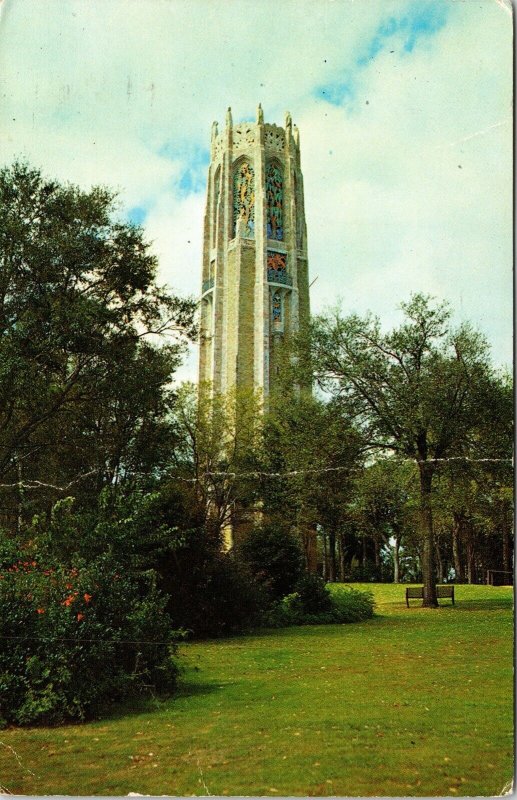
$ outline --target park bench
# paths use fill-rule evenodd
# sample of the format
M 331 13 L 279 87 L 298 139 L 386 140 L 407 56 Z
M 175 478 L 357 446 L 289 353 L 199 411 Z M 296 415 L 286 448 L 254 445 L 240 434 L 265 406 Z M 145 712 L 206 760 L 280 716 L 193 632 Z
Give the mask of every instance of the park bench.
M 448 585 L 446 586 L 437 586 L 436 589 L 437 599 L 445 598 L 451 598 L 453 606 L 454 604 L 454 585 Z M 424 586 L 420 587 L 410 587 L 406 588 L 406 604 L 409 609 L 409 600 L 412 599 L 419 598 L 423 599 Z

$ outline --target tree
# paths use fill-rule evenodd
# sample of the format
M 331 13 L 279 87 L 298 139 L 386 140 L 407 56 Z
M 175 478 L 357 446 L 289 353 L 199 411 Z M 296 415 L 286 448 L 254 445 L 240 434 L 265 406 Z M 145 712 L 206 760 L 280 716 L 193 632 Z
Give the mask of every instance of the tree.
M 304 391 L 298 395 L 291 390 L 271 396 L 264 432 L 262 496 L 268 515 L 288 524 L 299 536 L 303 545 L 307 566 L 314 568 L 312 548 L 316 526 L 320 526 L 330 546 L 328 577 L 334 581 L 337 573 L 336 554 L 336 542 L 343 526 L 343 518 L 352 472 L 362 460 L 362 440 L 349 424 L 339 408 L 332 403 L 326 403 Z
M 403 541 L 411 533 L 410 499 L 414 482 L 414 469 L 412 465 L 392 459 L 382 459 L 359 472 L 352 488 L 352 501 L 349 505 L 350 513 L 364 533 L 374 539 L 377 561 L 380 557 L 380 549 L 384 547 L 393 563 L 393 583 L 399 583 L 401 578 L 400 551 Z
M 173 471 L 181 480 L 192 482 L 197 502 L 203 510 L 205 526 L 211 531 L 211 537 L 220 544 L 224 544 L 225 531 L 240 524 L 243 512 L 258 500 L 257 481 L 252 474 L 257 465 L 256 454 L 260 449 L 261 428 L 260 397 L 252 390 L 242 389 L 233 391 L 225 395 L 210 391 L 205 386 L 201 392 L 192 384 L 184 383 L 178 391 L 172 420 L 175 434 L 175 444 L 170 453 Z
M 443 459 L 472 457 L 476 443 L 476 435 L 483 423 L 494 392 L 495 381 L 488 357 L 488 347 L 482 336 L 466 324 L 453 331 L 450 326 L 451 312 L 446 304 L 437 304 L 427 296 L 417 294 L 401 306 L 406 318 L 405 323 L 387 335 L 382 332 L 378 319 L 368 316 L 362 319 L 356 315 L 345 317 L 337 310 L 314 319 L 312 330 L 313 361 L 318 382 L 335 396 L 355 421 L 372 451 L 382 452 L 391 451 L 400 457 L 414 460 L 418 467 L 420 491 L 420 521 L 424 591 L 424 606 L 433 607 L 437 605 L 435 585 L 435 557 L 432 506 L 433 476 Z
M 171 403 L 170 380 L 180 361 L 184 336 L 192 333 L 194 302 L 174 297 L 155 283 L 157 263 L 139 228 L 116 220 L 115 194 L 101 187 L 85 192 L 76 187 L 47 180 L 35 169 L 19 163 L 0 171 L 0 475 L 4 490 L 4 515 L 13 527 L 43 503 L 49 508 L 62 487 L 95 499 L 103 485 L 115 485 L 123 478 L 153 471 L 163 458 L 168 439 L 166 418 Z M 157 337 L 169 336 L 167 345 L 158 346 Z

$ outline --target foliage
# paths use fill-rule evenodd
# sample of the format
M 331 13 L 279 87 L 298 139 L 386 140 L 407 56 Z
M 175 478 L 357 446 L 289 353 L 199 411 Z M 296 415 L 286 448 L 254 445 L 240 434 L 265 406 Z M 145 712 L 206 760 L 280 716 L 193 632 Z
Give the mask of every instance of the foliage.
M 333 604 L 336 608 L 341 622 L 356 622 L 373 617 L 375 603 L 373 594 L 371 590 L 354 588 L 349 586 L 338 585 L 334 589 L 331 594 Z
M 401 306 L 405 316 L 405 323 L 388 334 L 384 334 L 377 319 L 370 317 L 362 319 L 355 315 L 344 318 L 339 311 L 314 319 L 312 331 L 313 361 L 320 384 L 329 390 L 356 423 L 369 447 L 381 453 L 391 451 L 403 458 L 413 459 L 418 466 L 420 486 L 420 525 L 422 548 L 422 565 L 426 605 L 435 607 L 435 548 L 432 514 L 433 477 L 442 459 L 485 456 L 478 448 L 479 433 L 486 425 L 488 411 L 500 397 L 499 386 L 489 362 L 487 344 L 481 335 L 465 324 L 454 331 L 451 326 L 451 313 L 446 304 L 436 304 L 428 297 L 418 294 Z M 498 457 L 506 457 L 507 445 L 495 449 Z
M 191 541 L 177 552 L 168 590 L 169 601 L 168 606 L 174 625 L 186 630 L 196 637 L 219 636 L 237 633 L 250 628 L 260 622 L 262 613 L 267 604 L 267 598 L 243 566 L 229 553 L 223 553 L 206 543 L 202 537 L 195 542 Z
M 332 402 L 326 403 L 304 390 L 298 394 L 285 388 L 283 392 L 277 391 L 271 396 L 264 429 L 263 471 L 275 473 L 273 478 L 262 477 L 262 496 L 269 514 L 278 517 L 296 531 L 303 545 L 307 568 L 310 564 L 311 534 L 317 524 L 334 537 L 341 527 L 348 497 L 350 476 L 362 460 L 362 441 L 341 409 Z M 333 574 L 330 579 L 335 578 L 335 564 L 332 560 Z M 289 473 L 284 479 L 278 473 Z M 299 378 L 300 383 L 306 377 L 302 374 Z
M 253 527 L 238 546 L 237 550 L 239 559 L 247 566 L 254 578 L 267 592 L 271 598 L 279 598 L 293 591 L 297 582 L 302 577 L 304 566 L 304 561 L 299 539 L 286 528 L 272 524 Z
M 371 591 L 358 589 L 342 585 L 334 586 L 332 593 L 322 579 L 314 575 L 307 574 L 297 583 L 297 591 L 293 592 L 274 604 L 266 618 L 267 624 L 273 627 L 283 627 L 293 625 L 324 624 L 340 624 L 357 622 L 371 618 L 374 612 L 374 601 Z
M 190 481 L 194 487 L 193 501 L 203 514 L 204 525 L 212 538 L 223 542 L 225 527 L 239 523 L 239 512 L 254 503 L 259 498 L 257 481 L 240 477 L 256 467 L 256 453 L 260 450 L 262 431 L 261 399 L 255 391 L 246 389 L 234 390 L 225 395 L 214 391 L 210 385 L 203 384 L 200 388 L 186 382 L 177 392 L 173 414 L 173 424 L 175 432 L 175 447 L 171 449 L 172 472 L 182 480 Z
M 41 550 L 28 546 L 18 560 L 4 545 L 0 579 L 0 708 L 4 722 L 23 724 L 46 724 L 90 717 L 113 700 L 135 696 L 150 690 L 167 691 L 174 687 L 177 673 L 171 621 L 165 610 L 166 598 L 155 589 L 153 573 L 134 576 L 108 554 L 87 560 L 77 558 L 71 566 L 53 560 Z
M 374 542 L 376 558 L 376 579 L 380 580 L 383 573 L 382 555 L 386 553 L 389 557 L 388 569 L 395 583 L 401 580 L 401 569 L 400 548 L 402 543 L 414 538 L 414 514 L 412 514 L 412 502 L 414 495 L 418 496 L 418 484 L 416 472 L 413 464 L 406 462 L 400 462 L 392 458 L 384 458 L 377 461 L 356 475 L 353 483 L 348 510 L 349 518 L 353 520 L 364 535 L 369 536 Z M 361 569 L 357 568 L 351 575 L 356 580 L 366 580 L 374 575 L 373 567 L 364 565 Z
M 185 334 L 192 334 L 193 302 L 175 297 L 156 284 L 157 263 L 139 228 L 117 220 L 115 195 L 104 187 L 85 192 L 76 187 L 45 179 L 39 171 L 19 163 L 0 171 L 0 469 L 3 480 L 2 504 L 6 526 L 12 529 L 41 510 L 48 510 L 63 488 L 70 489 L 85 504 L 95 503 L 100 489 L 162 470 L 172 442 L 167 416 L 174 398 L 170 390 L 170 380 L 179 363 Z M 156 337 L 169 336 L 167 345 Z
M 305 614 L 314 614 L 323 613 L 331 610 L 332 606 L 332 601 L 330 593 L 323 579 L 316 575 L 307 573 L 300 578 L 295 587 L 295 591 L 298 596 L 301 610 Z

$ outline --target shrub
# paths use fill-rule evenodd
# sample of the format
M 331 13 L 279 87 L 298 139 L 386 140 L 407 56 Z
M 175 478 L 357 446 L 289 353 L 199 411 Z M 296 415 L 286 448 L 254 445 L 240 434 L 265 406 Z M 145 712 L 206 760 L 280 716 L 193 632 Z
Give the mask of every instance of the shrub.
M 322 578 L 314 574 L 306 573 L 300 579 L 295 586 L 295 591 L 298 595 L 301 608 L 303 615 L 325 613 L 331 611 L 333 606 L 330 592 Z
M 266 624 L 275 627 L 283 627 L 291 625 L 322 624 L 341 624 L 361 621 L 372 617 L 374 606 L 373 595 L 368 591 L 353 589 L 349 587 L 334 587 L 331 593 L 320 577 L 308 575 L 298 585 L 300 590 L 284 597 L 274 605 L 265 618 Z
M 79 561 L 72 567 L 40 559 L 36 554 L 25 551 L 23 558 L 5 563 L 0 572 L 0 707 L 4 722 L 23 724 L 35 723 L 54 724 L 73 719 L 83 719 L 97 713 L 102 706 L 118 698 L 133 696 L 149 689 L 170 690 L 175 684 L 177 673 L 171 623 L 165 609 L 165 598 L 154 588 L 152 572 L 138 577 L 126 575 L 109 555 L 98 557 L 89 564 Z
M 260 587 L 256 585 L 251 576 L 229 553 L 221 553 L 199 542 L 192 555 L 192 561 L 188 557 L 189 550 L 178 554 L 175 572 L 177 580 L 168 584 L 169 600 L 168 606 L 174 625 L 190 631 L 196 637 L 217 636 L 237 633 L 259 623 L 264 609 L 267 604 L 267 599 Z
M 331 597 L 333 606 L 339 617 L 339 621 L 343 623 L 355 622 L 367 619 L 372 617 L 374 612 L 374 600 L 372 592 L 365 590 L 360 590 L 347 586 L 334 586 L 331 591 Z
M 304 559 L 301 545 L 298 538 L 287 530 L 270 525 L 264 525 L 252 529 L 237 549 L 239 559 L 246 565 L 255 579 L 268 593 L 274 599 L 278 599 L 293 591 L 297 582 L 302 576 L 304 572 Z

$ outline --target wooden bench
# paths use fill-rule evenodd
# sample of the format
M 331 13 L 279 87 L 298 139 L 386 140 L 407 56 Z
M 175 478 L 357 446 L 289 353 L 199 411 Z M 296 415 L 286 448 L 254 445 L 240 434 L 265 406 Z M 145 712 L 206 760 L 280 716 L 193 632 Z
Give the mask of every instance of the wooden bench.
M 454 595 L 454 585 L 442 585 L 440 586 L 436 586 L 437 599 L 446 598 L 451 598 L 453 606 L 455 602 Z M 409 609 L 409 600 L 417 598 L 423 599 L 424 595 L 424 586 L 420 587 L 410 587 L 406 588 L 406 604 Z

